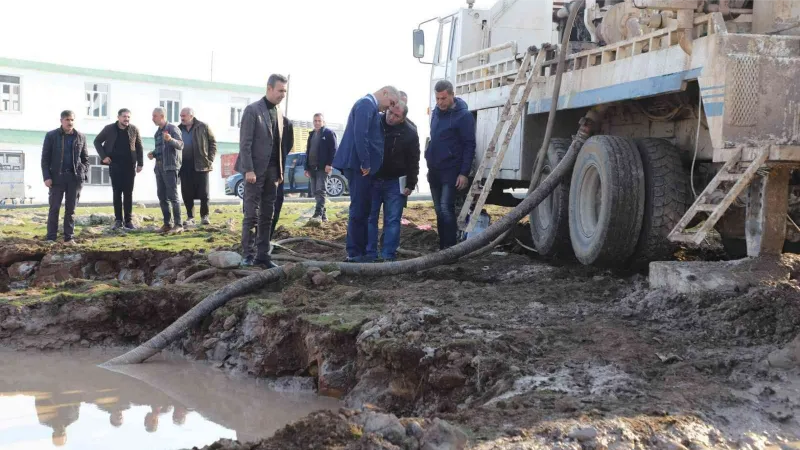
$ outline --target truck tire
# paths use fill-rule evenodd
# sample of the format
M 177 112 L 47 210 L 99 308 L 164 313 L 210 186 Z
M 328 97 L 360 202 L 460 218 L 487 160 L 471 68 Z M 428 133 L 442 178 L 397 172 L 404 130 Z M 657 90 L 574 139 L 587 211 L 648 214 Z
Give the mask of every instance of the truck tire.
M 571 256 L 572 252 L 569 227 L 569 179 L 565 177 L 562 183 L 535 209 L 529 214 L 531 235 L 535 248 L 539 254 L 546 257 L 565 256 Z M 561 160 L 571 144 L 571 139 L 557 138 L 552 138 L 548 147 L 547 156 L 540 179 L 540 183 L 547 177 Z
M 610 267 L 625 265 L 635 250 L 641 230 L 645 200 L 645 182 L 641 158 L 635 142 L 628 138 L 598 135 L 588 139 L 579 153 L 572 173 L 569 196 L 569 225 L 572 248 L 577 259 L 583 264 Z
M 671 259 L 680 245 L 670 242 L 667 237 L 674 227 L 681 219 L 691 204 L 689 175 L 682 165 L 679 150 L 666 140 L 655 138 L 645 138 L 636 141 L 644 172 L 645 184 L 645 203 L 642 226 L 634 256 L 634 263 L 646 263 L 656 260 Z

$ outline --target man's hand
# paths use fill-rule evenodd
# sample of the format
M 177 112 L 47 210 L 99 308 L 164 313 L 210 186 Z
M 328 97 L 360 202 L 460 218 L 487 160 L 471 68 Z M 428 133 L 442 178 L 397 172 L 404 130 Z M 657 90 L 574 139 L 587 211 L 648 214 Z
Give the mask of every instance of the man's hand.
M 411 190 L 407 188 L 406 187 L 403 191 L 403 193 L 405 196 L 409 196 L 411 194 Z
M 109 157 L 105 157 L 102 161 L 103 164 L 110 165 L 111 163 L 111 158 Z
M 325 169 L 326 174 L 330 175 L 332 171 L 332 166 L 326 164 Z
M 150 160 L 153 160 L 154 158 L 154 154 L 153 152 L 149 152 L 147 155 Z
M 370 171 L 370 169 L 368 168 L 366 169 L 362 168 L 361 171 L 363 176 L 365 176 L 369 175 Z
M 166 142 L 170 142 L 172 139 L 170 133 L 166 131 L 163 132 L 163 137 L 165 141 Z
M 462 190 L 466 188 L 468 184 L 468 179 L 467 177 L 463 175 L 459 175 L 456 182 L 456 187 L 458 190 Z
M 48 188 L 52 187 L 52 180 L 50 179 L 48 179 L 44 181 L 45 186 Z
M 305 177 L 310 178 L 309 170 L 308 172 L 307 170 L 305 171 L 304 172 Z
M 276 184 L 277 187 L 278 185 L 283 183 L 284 182 L 284 178 L 281 176 Z
M 140 173 L 142 171 L 143 167 L 141 166 L 137 166 L 136 171 L 138 173 Z
M 255 172 L 246 172 L 245 177 L 246 182 L 252 184 L 256 183 L 256 176 Z

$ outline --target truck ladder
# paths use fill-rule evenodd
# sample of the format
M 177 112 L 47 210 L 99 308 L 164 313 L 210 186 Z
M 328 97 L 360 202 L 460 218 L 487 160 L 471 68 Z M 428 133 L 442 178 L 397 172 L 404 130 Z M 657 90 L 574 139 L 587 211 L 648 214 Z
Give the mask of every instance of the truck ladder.
M 744 172 L 739 172 L 741 165 L 740 161 L 742 154 L 742 149 L 734 153 L 724 165 L 669 234 L 668 239 L 673 242 L 700 244 L 705 238 L 707 234 L 721 218 L 733 202 L 752 181 L 758 170 L 762 167 L 769 157 L 769 147 L 765 147 L 758 150 L 755 158 L 748 166 Z M 710 195 L 717 190 L 722 182 L 735 182 L 726 193 L 724 189 L 725 195 L 719 203 L 710 203 Z M 686 228 L 699 212 L 709 213 L 708 217 L 699 229 L 689 232 Z
M 531 63 L 531 56 L 536 49 L 532 46 L 527 52 L 514 79 L 509 97 L 502 111 L 493 135 L 482 159 L 457 220 L 459 229 L 467 233 L 471 232 L 477 223 L 476 214 L 480 214 L 493 183 L 500 169 L 503 159 L 532 89 L 535 84 L 546 82 L 546 77 L 540 76 L 542 65 L 546 59 L 546 49 L 539 50 L 534 66 L 529 76 L 525 76 Z M 513 115 L 509 116 L 516 99 L 519 88 L 523 83 L 525 87 Z M 507 124 L 509 125 L 500 149 L 496 151 L 498 141 Z M 491 170 L 484 183 L 481 182 L 491 160 Z M 471 210 L 476 212 L 471 220 L 467 224 L 467 218 Z

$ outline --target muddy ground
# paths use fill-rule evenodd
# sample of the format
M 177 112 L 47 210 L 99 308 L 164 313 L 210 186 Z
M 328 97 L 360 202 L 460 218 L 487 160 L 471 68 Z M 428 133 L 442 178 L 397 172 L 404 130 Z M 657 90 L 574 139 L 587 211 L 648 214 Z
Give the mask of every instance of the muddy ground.
M 501 449 L 566 448 L 616 449 L 791 448 L 800 437 L 800 375 L 794 354 L 778 353 L 800 333 L 800 287 L 795 279 L 728 295 L 678 295 L 650 289 L 642 271 L 616 272 L 580 266 L 569 261 L 542 261 L 513 241 L 490 254 L 414 274 L 368 279 L 288 267 L 285 281 L 229 302 L 171 348 L 220 368 L 260 377 L 309 376 L 322 394 L 342 398 L 346 407 L 339 413 L 316 413 L 259 443 L 219 442 L 207 448 L 242 449 L 346 448 Z M 209 266 L 201 250 L 186 249 L 180 253 L 144 248 L 103 252 L 89 239 L 76 248 L 44 247 L 29 238 L 4 237 L 0 259 L 10 291 L 0 295 L 0 346 L 49 350 L 75 346 L 133 345 L 151 337 L 204 297 L 234 279 L 231 273 L 186 286 L 179 281 Z M 401 248 L 425 252 L 436 251 L 434 210 L 428 205 L 414 205 L 406 210 Z M 283 227 L 276 238 L 303 235 L 342 243 L 346 227 L 341 215 L 321 227 Z M 343 259 L 342 250 L 301 242 L 275 252 L 335 261 Z M 237 249 L 227 241 L 237 228 L 228 224 L 210 232 L 223 245 L 202 250 Z M 697 258 L 697 250 L 677 255 L 686 259 Z M 20 273 L 25 260 L 33 267 L 29 273 Z M 713 249 L 700 253 L 705 257 L 720 256 Z M 524 229 L 517 236 L 524 245 Z

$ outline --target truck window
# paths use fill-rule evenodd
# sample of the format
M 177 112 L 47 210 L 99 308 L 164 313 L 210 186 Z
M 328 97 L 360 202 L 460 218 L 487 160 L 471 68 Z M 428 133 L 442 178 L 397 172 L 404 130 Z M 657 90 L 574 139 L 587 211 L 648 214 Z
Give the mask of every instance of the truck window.
M 442 23 L 440 28 L 439 41 L 439 46 L 437 60 L 437 64 L 443 65 L 448 59 L 450 55 L 450 44 L 452 32 L 452 26 L 453 24 L 452 19 Z

